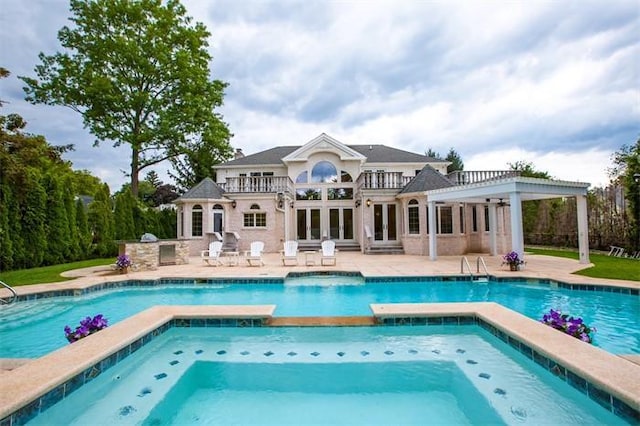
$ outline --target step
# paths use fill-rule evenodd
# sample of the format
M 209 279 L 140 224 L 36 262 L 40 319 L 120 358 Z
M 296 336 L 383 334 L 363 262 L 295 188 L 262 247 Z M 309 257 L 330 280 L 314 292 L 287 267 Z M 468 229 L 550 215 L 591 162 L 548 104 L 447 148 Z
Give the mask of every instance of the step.
M 328 326 L 371 326 L 376 325 L 375 318 L 367 316 L 339 316 L 337 317 L 274 317 L 268 320 L 268 325 L 276 327 L 279 326 L 294 326 L 305 327 Z

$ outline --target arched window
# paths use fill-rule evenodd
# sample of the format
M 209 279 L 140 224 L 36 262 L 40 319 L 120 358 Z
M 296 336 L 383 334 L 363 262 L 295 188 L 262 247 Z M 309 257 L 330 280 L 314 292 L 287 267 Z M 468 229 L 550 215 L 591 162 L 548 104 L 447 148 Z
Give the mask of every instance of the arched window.
M 260 206 L 257 204 L 252 204 L 250 208 L 252 210 L 260 210 Z
M 347 172 L 343 170 L 342 172 L 341 170 L 341 182 L 353 182 L 352 176 Z
M 311 174 L 311 182 L 316 183 L 321 183 L 338 182 L 338 177 L 337 170 L 333 164 L 327 161 L 320 161 L 314 165 Z
M 202 206 L 198 205 L 194 205 L 192 209 L 192 213 L 191 234 L 193 236 L 203 236 L 203 211 Z
M 409 234 L 420 234 L 419 217 L 419 209 L 418 200 L 413 199 L 408 202 L 408 226 Z
M 296 179 L 296 183 L 307 183 L 308 181 L 308 173 L 307 171 L 303 171 L 298 175 Z

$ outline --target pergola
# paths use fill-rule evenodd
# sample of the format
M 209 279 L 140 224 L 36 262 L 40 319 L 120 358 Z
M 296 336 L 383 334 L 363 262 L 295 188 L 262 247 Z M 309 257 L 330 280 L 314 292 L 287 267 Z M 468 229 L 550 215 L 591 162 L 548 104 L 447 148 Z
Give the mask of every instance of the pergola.
M 589 263 L 589 251 L 587 205 L 586 197 L 589 183 L 552 180 L 524 177 L 508 177 L 510 178 L 495 179 L 464 185 L 427 191 L 425 192 L 429 208 L 429 229 L 436 229 L 436 203 L 443 202 L 459 202 L 489 204 L 490 255 L 497 255 L 496 233 L 497 225 L 497 206 L 506 203 L 510 203 L 510 218 L 512 245 L 512 249 L 522 256 L 524 251 L 524 242 L 522 216 L 522 201 L 548 199 L 562 197 L 575 197 L 577 208 L 579 262 L 584 265 Z M 429 251 L 431 260 L 437 260 L 437 235 L 433 231 L 429 236 Z

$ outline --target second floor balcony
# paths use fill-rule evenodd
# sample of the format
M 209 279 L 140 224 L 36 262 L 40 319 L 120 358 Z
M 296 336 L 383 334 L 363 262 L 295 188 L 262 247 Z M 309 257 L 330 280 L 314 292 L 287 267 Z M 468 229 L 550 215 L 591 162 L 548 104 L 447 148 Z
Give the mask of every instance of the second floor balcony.
M 242 176 L 238 177 L 227 177 L 225 184 L 219 184 L 226 192 L 237 193 L 264 193 L 293 192 L 293 181 L 287 176 Z

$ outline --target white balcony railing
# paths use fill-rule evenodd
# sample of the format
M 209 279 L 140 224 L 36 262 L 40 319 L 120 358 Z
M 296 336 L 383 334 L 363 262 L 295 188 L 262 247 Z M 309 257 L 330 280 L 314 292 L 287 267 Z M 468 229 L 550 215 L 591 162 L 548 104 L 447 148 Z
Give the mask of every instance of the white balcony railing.
M 465 185 L 485 181 L 520 176 L 522 171 L 510 170 L 492 170 L 490 171 L 454 171 L 448 174 L 447 177 L 454 185 Z
M 221 185 L 226 192 L 247 193 L 265 193 L 292 192 L 293 184 L 291 180 L 288 176 L 248 176 L 246 177 L 227 177 L 225 183 Z
M 411 176 L 403 176 L 403 172 L 363 172 L 358 179 L 358 189 L 403 189 L 413 177 Z

